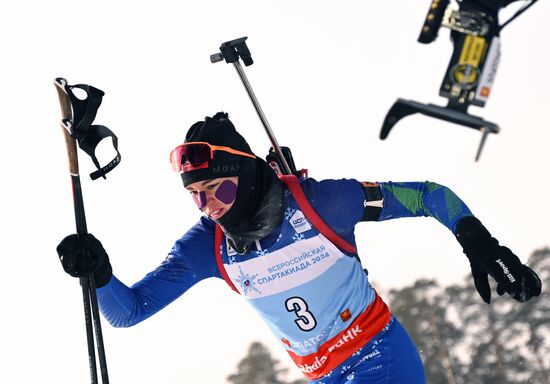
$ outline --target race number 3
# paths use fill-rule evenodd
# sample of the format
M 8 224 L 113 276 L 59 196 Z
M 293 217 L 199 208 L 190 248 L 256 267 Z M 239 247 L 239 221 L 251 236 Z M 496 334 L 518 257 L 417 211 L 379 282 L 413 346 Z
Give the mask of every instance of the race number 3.
M 308 311 L 308 305 L 302 298 L 298 297 L 293 297 L 286 300 L 285 304 L 288 312 L 294 312 L 299 319 L 294 320 L 297 325 L 301 330 L 305 331 L 309 331 L 315 328 L 316 324 L 316 320 L 312 313 Z

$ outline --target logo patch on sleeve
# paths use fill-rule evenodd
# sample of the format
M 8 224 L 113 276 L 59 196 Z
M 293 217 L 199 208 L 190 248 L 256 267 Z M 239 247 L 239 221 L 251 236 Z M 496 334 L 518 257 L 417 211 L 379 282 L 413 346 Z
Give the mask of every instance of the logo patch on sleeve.
M 302 233 L 311 229 L 312 228 L 309 222 L 300 210 L 297 210 L 292 216 L 290 219 L 290 223 L 291 225 L 297 233 Z

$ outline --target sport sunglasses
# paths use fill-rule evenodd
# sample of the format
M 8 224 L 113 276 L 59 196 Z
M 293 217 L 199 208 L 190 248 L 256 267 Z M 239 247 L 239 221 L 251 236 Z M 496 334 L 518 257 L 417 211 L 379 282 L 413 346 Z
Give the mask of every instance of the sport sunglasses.
M 237 155 L 248 157 L 255 159 L 254 155 L 224 146 L 220 146 L 212 145 L 206 142 L 188 142 L 175 147 L 170 153 L 170 160 L 172 167 L 175 172 L 182 173 L 188 172 L 193 170 L 207 168 L 208 166 L 208 161 L 214 159 L 214 151 L 222 151 Z

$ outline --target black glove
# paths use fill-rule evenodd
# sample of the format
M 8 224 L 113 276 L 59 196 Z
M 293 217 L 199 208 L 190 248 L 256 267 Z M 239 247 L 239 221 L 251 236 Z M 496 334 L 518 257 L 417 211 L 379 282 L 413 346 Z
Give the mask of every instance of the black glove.
M 469 215 L 458 222 L 456 228 L 456 236 L 470 262 L 475 287 L 484 301 L 489 304 L 491 297 L 488 275 L 492 276 L 497 282 L 497 292 L 500 296 L 506 292 L 516 300 L 523 303 L 534 296 L 539 296 L 541 292 L 541 280 L 534 271 L 522 263 L 516 255 L 508 248 L 500 245 L 491 235 L 478 219 Z
M 102 287 L 108 283 L 112 276 L 112 270 L 107 253 L 100 242 L 91 234 L 80 236 L 73 234 L 64 238 L 59 244 L 56 249 L 65 272 L 74 277 L 81 277 L 93 275 L 94 277 L 96 288 Z

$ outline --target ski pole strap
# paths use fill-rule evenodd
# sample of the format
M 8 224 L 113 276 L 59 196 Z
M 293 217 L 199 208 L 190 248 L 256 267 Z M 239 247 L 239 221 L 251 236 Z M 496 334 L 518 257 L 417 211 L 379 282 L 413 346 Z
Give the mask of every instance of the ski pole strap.
M 90 174 L 91 179 L 94 180 L 100 177 L 106 178 L 105 174 L 109 172 L 120 163 L 121 156 L 118 150 L 118 140 L 115 134 L 105 126 L 101 125 L 92 125 L 86 136 L 78 140 L 79 147 L 90 156 L 94 164 L 99 169 Z M 97 158 L 95 155 L 95 149 L 101 140 L 108 137 L 111 137 L 113 146 L 116 152 L 116 157 L 104 166 L 101 167 Z
M 98 108 L 101 104 L 104 92 L 95 87 L 84 84 L 77 84 L 71 86 L 67 84 L 65 90 L 69 96 L 73 112 L 73 119 L 70 132 L 71 136 L 76 139 L 80 148 L 91 157 L 92 161 L 98 170 L 90 174 L 91 179 L 94 180 L 100 177 L 106 178 L 106 174 L 116 167 L 120 162 L 121 156 L 118 150 L 118 140 L 115 134 L 109 129 L 102 125 L 92 125 L 97 113 Z M 101 167 L 95 154 L 95 150 L 100 141 L 107 137 L 111 137 L 113 146 L 116 152 L 116 157 L 103 167 Z M 73 93 L 73 88 L 77 88 L 83 90 L 87 96 L 84 100 L 79 98 Z
M 329 226 L 322 219 L 313 208 L 305 195 L 297 177 L 293 175 L 280 175 L 279 178 L 284 182 L 291 192 L 305 216 L 326 238 L 340 249 L 352 254 L 357 255 L 357 251 L 355 247 L 341 237 Z

